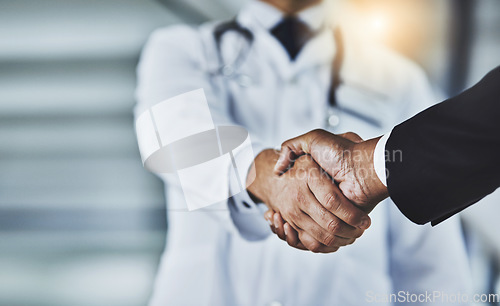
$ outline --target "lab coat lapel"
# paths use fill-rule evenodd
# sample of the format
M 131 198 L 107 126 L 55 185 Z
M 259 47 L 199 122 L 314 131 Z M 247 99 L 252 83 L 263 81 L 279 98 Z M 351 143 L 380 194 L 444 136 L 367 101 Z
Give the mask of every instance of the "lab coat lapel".
M 265 59 L 270 66 L 273 67 L 276 72 L 281 79 L 286 80 L 290 79 L 293 75 L 293 67 L 289 59 L 287 52 L 278 40 L 268 32 L 262 30 L 262 31 L 255 36 L 255 47 L 257 48 L 258 52 L 257 56 L 260 56 L 260 58 Z
M 336 51 L 335 42 L 333 36 L 333 30 L 329 28 L 322 31 L 308 42 L 301 51 L 292 66 L 293 74 L 297 74 L 302 72 L 303 70 L 308 69 L 314 66 L 327 64 L 331 62 Z
M 238 23 L 251 30 L 254 36 L 254 40 L 252 45 L 253 53 L 260 63 L 264 62 L 276 72 L 278 77 L 285 80 L 290 78 L 292 74 L 292 70 L 287 52 L 278 40 L 270 33 L 268 29 L 261 24 L 256 18 L 255 13 L 248 7 L 241 10 L 237 18 Z

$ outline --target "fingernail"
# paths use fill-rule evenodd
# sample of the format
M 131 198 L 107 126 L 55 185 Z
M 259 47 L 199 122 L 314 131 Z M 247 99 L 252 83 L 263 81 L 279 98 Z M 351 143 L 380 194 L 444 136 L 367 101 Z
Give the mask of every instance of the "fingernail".
M 271 218 L 272 218 L 268 212 L 267 212 L 264 214 L 264 218 L 271 227 L 273 224 Z
M 364 217 L 362 220 L 360 225 L 359 228 L 364 230 L 368 229 L 371 223 L 370 218 L 368 217 Z
M 288 229 L 287 231 L 288 227 L 286 226 L 285 225 L 284 230 L 285 236 L 288 236 Z

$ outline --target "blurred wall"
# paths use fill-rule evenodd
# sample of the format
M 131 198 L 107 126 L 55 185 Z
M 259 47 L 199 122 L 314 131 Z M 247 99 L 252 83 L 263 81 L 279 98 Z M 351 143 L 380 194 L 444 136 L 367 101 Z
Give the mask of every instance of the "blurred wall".
M 165 207 L 162 183 L 142 169 L 133 128 L 132 109 L 134 105 L 135 69 L 142 46 L 153 29 L 173 23 L 202 21 L 234 14 L 227 4 L 206 3 L 204 8 L 196 1 L 170 1 L 172 10 L 155 1 L 123 0 L 23 0 L 15 1 L 1 0 L 0 5 L 0 279 L 0 305 L 121 305 L 143 305 L 148 298 L 165 235 Z

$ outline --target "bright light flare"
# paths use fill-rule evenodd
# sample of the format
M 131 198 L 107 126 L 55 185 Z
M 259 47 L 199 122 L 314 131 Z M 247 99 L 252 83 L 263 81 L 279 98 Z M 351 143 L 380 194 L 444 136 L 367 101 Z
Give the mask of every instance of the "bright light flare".
M 375 14 L 371 16 L 368 20 L 368 25 L 369 29 L 372 33 L 372 34 L 377 36 L 380 38 L 385 36 L 388 34 L 389 26 L 389 21 L 387 17 L 383 14 L 379 13 L 380 14 Z

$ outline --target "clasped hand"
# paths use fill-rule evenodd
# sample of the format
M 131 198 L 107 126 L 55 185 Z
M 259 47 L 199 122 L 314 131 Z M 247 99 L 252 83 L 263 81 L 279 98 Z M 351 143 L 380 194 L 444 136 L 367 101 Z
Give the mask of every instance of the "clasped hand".
M 248 190 L 254 200 L 265 203 L 269 209 L 265 216 L 271 226 L 272 231 L 294 248 L 315 252 L 328 253 L 337 251 L 340 247 L 352 244 L 372 224 L 368 214 L 378 202 L 387 197 L 387 189 L 374 176 L 372 154 L 376 141 L 363 142 L 359 136 L 353 133 L 335 135 L 322 130 L 315 130 L 299 137 L 286 141 L 279 152 L 268 150 L 261 152 L 254 161 L 255 180 Z

